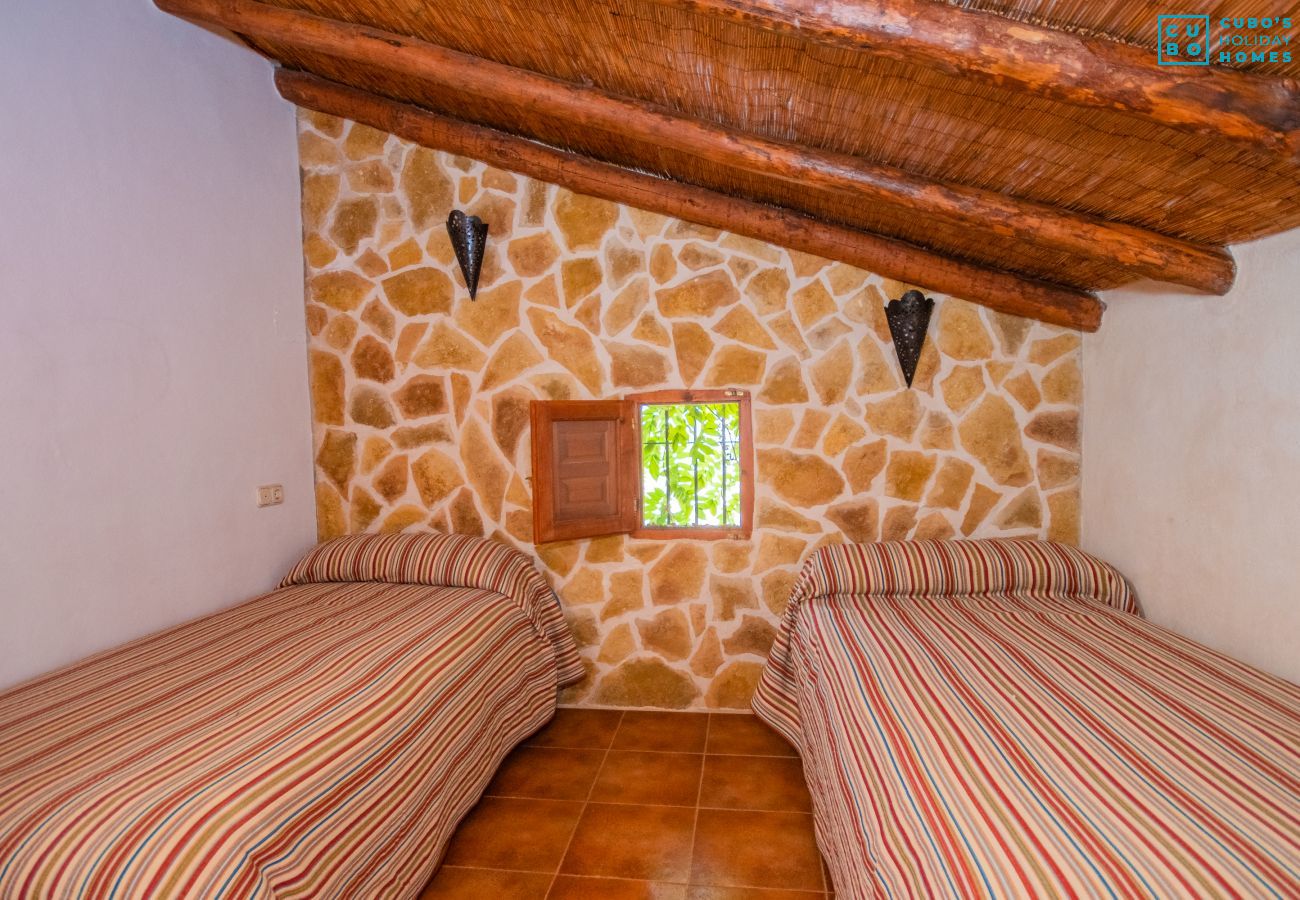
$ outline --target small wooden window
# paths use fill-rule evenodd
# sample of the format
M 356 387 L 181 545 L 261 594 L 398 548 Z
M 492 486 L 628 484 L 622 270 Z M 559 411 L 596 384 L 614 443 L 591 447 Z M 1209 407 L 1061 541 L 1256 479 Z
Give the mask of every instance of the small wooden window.
M 753 467 L 749 395 L 744 391 L 716 390 L 712 391 L 665 391 L 634 395 L 622 401 L 535 401 L 532 406 L 534 535 L 536 543 L 630 532 L 636 537 L 712 539 L 749 537 L 753 527 Z

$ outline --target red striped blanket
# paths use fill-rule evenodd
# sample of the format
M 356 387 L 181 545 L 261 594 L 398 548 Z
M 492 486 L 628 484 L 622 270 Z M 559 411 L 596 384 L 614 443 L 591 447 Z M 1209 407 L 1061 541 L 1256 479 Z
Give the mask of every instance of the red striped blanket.
M 1140 619 L 1125 581 L 1111 568 L 1071 548 L 1027 540 L 851 545 L 824 549 L 806 562 L 754 703 L 759 714 L 799 746 L 812 793 L 818 835 L 840 897 L 1300 897 L 1300 689 Z
M 349 537 L 314 550 L 275 593 L 95 657 L 0 694 L 0 898 L 413 897 L 436 867 L 442 847 L 511 747 L 551 717 L 559 684 L 581 670 L 555 598 L 525 557 L 500 544 L 432 535 Z

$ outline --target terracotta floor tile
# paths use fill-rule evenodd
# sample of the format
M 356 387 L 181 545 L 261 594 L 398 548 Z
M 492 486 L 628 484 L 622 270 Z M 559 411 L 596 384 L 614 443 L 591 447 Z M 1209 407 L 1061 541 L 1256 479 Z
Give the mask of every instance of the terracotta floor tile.
M 565 747 L 591 749 L 604 749 L 609 747 L 623 714 L 621 710 L 559 708 L 550 722 L 524 742 L 527 746 Z
M 488 797 L 482 800 L 460 824 L 449 846 L 445 861 L 448 865 L 555 873 L 584 806 L 578 802 Z
M 630 711 L 625 713 L 612 745 L 615 749 L 693 753 L 703 753 L 710 716 L 704 714 L 646 711 Z
M 740 811 L 700 809 L 698 818 L 691 870 L 691 884 L 763 887 L 816 891 L 822 891 L 821 857 L 814 839 L 811 815 L 801 813 Z
M 640 881 L 562 875 L 557 878 L 547 900 L 685 900 L 687 888 L 683 885 L 678 885 Z
M 694 807 L 697 801 L 703 755 L 693 754 L 610 750 L 603 763 L 591 794 L 591 800 L 612 803 L 687 806 Z
M 492 796 L 585 801 L 606 754 L 605 750 L 535 747 L 519 747 L 505 759 L 485 793 Z
M 711 754 L 722 754 L 760 756 L 797 756 L 796 751 L 785 739 L 752 714 L 712 714 L 710 724 L 707 752 Z
M 699 803 L 700 807 L 805 812 L 811 811 L 811 801 L 804 776 L 801 762 L 798 758 L 773 757 L 706 756 Z
M 481 900 L 486 897 L 498 900 L 544 900 L 550 887 L 553 876 L 549 874 L 452 867 L 444 864 L 420 896 L 420 900 Z
M 590 803 L 586 807 L 560 869 L 562 873 L 685 883 L 690 867 L 691 844 L 695 815 L 695 809 L 680 807 L 619 805 Z
M 714 886 L 692 886 L 687 889 L 686 900 L 821 900 L 824 896 L 821 892 L 799 891 L 776 889 Z

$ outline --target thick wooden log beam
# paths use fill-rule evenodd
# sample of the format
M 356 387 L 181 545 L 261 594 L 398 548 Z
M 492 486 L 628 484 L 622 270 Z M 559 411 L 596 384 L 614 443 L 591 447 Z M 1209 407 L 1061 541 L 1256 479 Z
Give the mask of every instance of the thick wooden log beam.
M 276 73 L 276 84 L 284 98 L 303 107 L 360 122 L 419 144 L 474 159 L 578 192 L 854 265 L 881 275 L 975 302 L 1006 313 L 1088 331 L 1099 328 L 1103 305 L 1094 295 L 962 262 L 892 239 L 820 222 L 781 208 L 771 207 L 621 168 L 506 133 L 452 119 L 304 73 L 281 69 Z
M 1236 272 L 1232 258 L 1224 249 L 1201 246 L 1133 226 L 1106 221 L 972 187 L 931 181 L 895 168 L 869 163 L 859 158 L 763 138 L 684 116 L 654 105 L 514 68 L 403 36 L 280 8 L 257 0 L 155 0 L 161 9 L 261 39 L 418 78 L 433 88 L 481 98 L 503 108 L 553 118 L 577 129 L 594 129 L 699 156 L 759 176 L 850 195 L 866 203 L 885 204 L 969 228 L 983 230 L 1088 259 L 1101 259 L 1138 276 L 1223 295 L 1231 286 Z
M 984 77 L 1006 87 L 1022 89 L 1074 105 L 1120 110 L 1175 129 L 1237 140 L 1262 151 L 1295 159 L 1300 149 L 1300 93 L 1294 79 L 1263 76 L 1250 72 L 1213 66 L 1161 67 L 1153 50 L 1021 22 L 984 11 L 964 9 L 931 0 L 659 0 L 667 5 L 720 16 L 760 29 L 796 34 L 808 39 L 861 49 L 902 62 L 921 64 L 956 75 Z

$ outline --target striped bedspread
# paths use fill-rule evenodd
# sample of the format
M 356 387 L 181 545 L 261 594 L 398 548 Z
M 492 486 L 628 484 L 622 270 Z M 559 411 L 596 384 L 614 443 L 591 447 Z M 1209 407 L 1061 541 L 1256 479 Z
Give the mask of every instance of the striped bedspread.
M 457 821 L 473 805 L 505 753 L 554 714 L 557 684 L 576 675 L 580 664 L 553 595 L 522 554 L 487 541 L 427 535 L 349 537 L 314 550 L 274 593 L 93 658 L 0 695 L 0 898 L 194 898 L 377 898 L 414 896 L 431 874 Z
M 818 835 L 840 898 L 998 897 L 1300 897 L 1300 689 L 1140 619 L 1126 583 L 1113 569 L 1071 548 L 1028 540 L 849 545 L 824 549 L 807 561 L 755 700 L 756 711 L 800 747 L 812 794 Z

